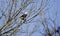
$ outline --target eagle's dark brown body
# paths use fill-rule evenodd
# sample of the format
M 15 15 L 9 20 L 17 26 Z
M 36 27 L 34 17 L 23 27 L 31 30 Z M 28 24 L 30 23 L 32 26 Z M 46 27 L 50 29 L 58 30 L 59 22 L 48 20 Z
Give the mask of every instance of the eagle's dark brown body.
M 27 14 L 23 14 L 20 18 L 23 20 L 26 18 Z

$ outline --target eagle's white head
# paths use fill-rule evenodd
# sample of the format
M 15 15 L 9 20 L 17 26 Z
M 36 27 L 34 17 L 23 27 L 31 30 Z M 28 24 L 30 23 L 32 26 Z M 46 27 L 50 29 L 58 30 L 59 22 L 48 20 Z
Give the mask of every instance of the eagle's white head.
M 26 14 L 28 14 L 28 12 L 23 13 Z

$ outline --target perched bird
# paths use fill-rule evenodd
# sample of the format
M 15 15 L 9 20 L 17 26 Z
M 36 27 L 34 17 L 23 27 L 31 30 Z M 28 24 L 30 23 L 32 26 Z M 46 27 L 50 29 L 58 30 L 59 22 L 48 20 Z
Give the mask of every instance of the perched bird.
M 20 17 L 23 21 L 26 17 L 28 12 L 26 12 Z
M 28 12 L 26 12 L 20 17 L 21 19 L 21 21 L 22 19 L 24 24 L 26 21 L 26 17 Z

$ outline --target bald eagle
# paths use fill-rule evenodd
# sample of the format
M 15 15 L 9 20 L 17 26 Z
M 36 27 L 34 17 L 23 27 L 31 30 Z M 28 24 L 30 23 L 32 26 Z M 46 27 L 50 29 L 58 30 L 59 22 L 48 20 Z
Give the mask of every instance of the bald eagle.
M 27 12 L 25 12 L 20 18 L 23 20 L 25 20 L 27 15 Z

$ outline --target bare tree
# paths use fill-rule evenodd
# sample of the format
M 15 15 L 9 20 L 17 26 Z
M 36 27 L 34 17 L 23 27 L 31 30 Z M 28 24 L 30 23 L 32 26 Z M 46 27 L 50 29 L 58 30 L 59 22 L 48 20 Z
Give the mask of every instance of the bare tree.
M 41 34 L 41 36 L 56 36 L 56 32 L 57 32 L 57 23 L 56 23 L 56 20 L 57 18 L 56 17 L 57 17 L 57 8 L 55 7 L 55 2 L 56 2 L 56 0 L 6 0 L 4 1 L 4 0 L 1 0 L 2 2 L 1 2 L 1 8 L 0 9 L 1 16 L 0 16 L 0 21 L 2 18 L 4 18 L 4 21 L 3 21 L 3 26 L 0 28 L 0 36 L 16 36 L 16 34 L 19 32 L 19 34 L 25 33 L 25 35 L 24 36 L 32 36 L 35 32 L 39 32 L 39 34 Z M 34 27 L 31 28 L 32 30 L 31 32 L 29 32 L 29 28 L 31 24 L 34 24 Z M 24 28 L 22 27 L 25 24 L 26 25 L 26 29 L 25 29 L 26 31 L 23 32 L 23 31 L 21 31 Z M 52 16 L 50 16 L 51 15 L 50 13 L 50 11 L 51 13 L 53 12 L 55 14 L 52 15 Z M 50 10 L 51 8 L 54 8 L 55 11 Z M 24 13 L 27 12 L 27 14 Z M 43 30 L 42 32 L 41 30 Z M 35 23 L 37 23 L 35 24 Z M 3 3 L 3 4 L 2 4 Z M 4 4 L 5 3 L 5 4 Z M 52 11 L 52 12 L 51 11 Z M 54 15 L 54 16 L 53 15 Z M 53 17 L 52 16 L 53 16 Z M 31 23 L 31 24 L 30 24 Z M 42 28 L 42 29 L 41 28 Z M 41 29 L 41 30 L 40 29 Z

